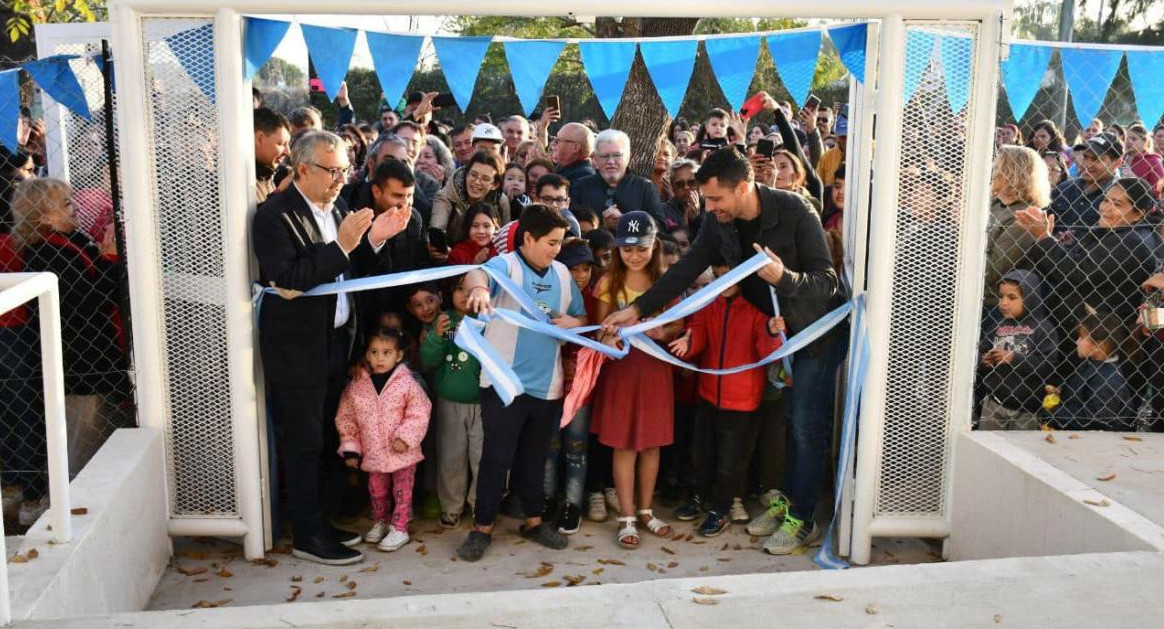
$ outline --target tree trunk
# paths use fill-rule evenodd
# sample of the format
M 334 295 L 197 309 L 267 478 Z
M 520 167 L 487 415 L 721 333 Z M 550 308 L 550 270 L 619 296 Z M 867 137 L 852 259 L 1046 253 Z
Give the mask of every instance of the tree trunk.
M 627 133 L 631 139 L 631 158 L 628 171 L 649 178 L 653 169 L 655 148 L 658 139 L 665 134 L 671 120 L 648 74 L 640 54 L 636 51 L 635 58 L 621 102 L 610 125 Z M 618 23 L 612 18 L 599 18 L 596 22 L 596 37 L 601 38 L 617 38 L 678 36 L 693 34 L 699 18 L 625 18 Z

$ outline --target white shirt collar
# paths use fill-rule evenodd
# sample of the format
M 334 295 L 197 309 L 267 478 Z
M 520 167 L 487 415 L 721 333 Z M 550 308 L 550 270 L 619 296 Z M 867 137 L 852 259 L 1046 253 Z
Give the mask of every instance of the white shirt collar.
M 334 206 L 334 203 L 325 208 L 318 205 L 309 199 L 306 195 L 296 183 L 292 184 L 303 198 L 313 212 L 318 214 L 329 215 Z

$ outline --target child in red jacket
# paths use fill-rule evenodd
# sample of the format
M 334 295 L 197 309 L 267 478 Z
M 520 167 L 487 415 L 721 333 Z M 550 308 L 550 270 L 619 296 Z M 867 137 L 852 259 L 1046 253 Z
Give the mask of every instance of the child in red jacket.
M 755 412 L 759 408 L 766 380 L 765 368 L 760 367 L 728 375 L 698 374 L 698 391 L 701 401 L 696 413 L 693 440 L 694 493 L 690 502 L 675 512 L 680 519 L 695 519 L 704 509 L 708 513 L 699 528 L 700 535 L 713 537 L 724 531 L 730 523 L 728 515 L 735 498 L 743 495 L 748 458 L 748 439 Z M 779 333 L 784 330 L 783 318 L 768 317 L 740 295 L 740 287 L 736 285 L 724 290 L 717 299 L 689 319 L 686 333 L 668 346 L 680 358 L 699 357 L 698 367 L 716 369 L 729 368 L 755 362 L 779 348 Z M 715 265 L 714 271 L 717 278 L 731 270 L 728 265 Z

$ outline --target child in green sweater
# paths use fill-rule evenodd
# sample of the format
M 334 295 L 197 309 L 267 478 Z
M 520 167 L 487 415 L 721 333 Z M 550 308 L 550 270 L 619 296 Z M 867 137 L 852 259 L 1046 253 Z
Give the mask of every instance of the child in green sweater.
M 464 275 L 457 279 L 451 295 L 452 310 L 446 311 L 424 326 L 420 346 L 420 361 L 423 370 L 430 375 L 435 397 L 434 416 L 436 423 L 438 479 L 437 492 L 443 512 L 440 518 L 441 525 L 447 528 L 457 527 L 467 498 L 472 508 L 476 492 L 477 474 L 482 452 L 483 431 L 479 401 L 480 362 L 453 343 L 456 329 L 467 312 L 467 293 L 463 288 Z

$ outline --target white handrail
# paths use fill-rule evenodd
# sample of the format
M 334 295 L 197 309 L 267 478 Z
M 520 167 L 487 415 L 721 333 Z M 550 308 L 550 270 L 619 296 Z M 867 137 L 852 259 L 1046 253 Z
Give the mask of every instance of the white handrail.
M 0 316 L 34 299 L 38 303 L 44 390 L 51 526 L 53 544 L 68 543 L 72 539 L 71 524 L 64 391 L 63 365 L 58 282 L 57 275 L 50 273 L 0 273 Z M 7 571 L 7 550 L 4 541 L 3 522 L 0 518 L 0 624 L 9 624 L 12 620 Z

